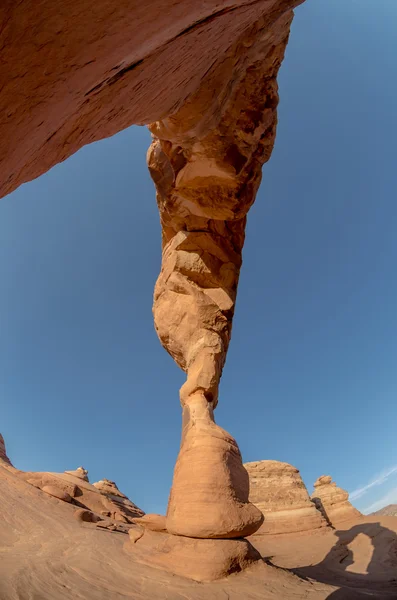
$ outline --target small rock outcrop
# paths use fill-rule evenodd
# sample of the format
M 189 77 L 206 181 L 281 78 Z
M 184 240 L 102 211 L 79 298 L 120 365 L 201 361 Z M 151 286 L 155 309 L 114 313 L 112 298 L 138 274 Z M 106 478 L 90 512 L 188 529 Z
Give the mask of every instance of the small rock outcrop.
M 115 483 L 109 480 L 103 480 L 93 485 L 89 483 L 87 470 L 81 467 L 73 471 L 66 471 L 62 473 L 39 472 L 27 473 L 21 473 L 21 476 L 31 484 L 52 496 L 75 505 L 94 514 L 97 521 L 107 519 L 122 523 L 133 523 L 133 519 L 144 515 L 144 512 L 119 491 Z
M 126 497 L 125 495 L 120 492 L 115 482 L 105 478 L 92 484 L 102 493 L 109 494 L 117 496 Z
M 96 489 L 112 503 L 117 507 L 120 513 L 127 518 L 128 522 L 137 517 L 141 517 L 146 514 L 124 494 L 119 490 L 115 482 L 107 479 L 104 479 L 92 484 Z
M 0 436 L 0 466 L 2 463 L 9 466 L 13 466 L 10 460 L 7 455 L 6 451 L 5 442 L 3 437 L 1 433 Z
M 65 474 L 73 476 L 83 480 L 84 481 L 89 482 L 88 473 L 88 471 L 82 467 L 78 467 L 78 469 L 71 471 L 65 471 Z
M 71 503 L 72 502 L 72 498 L 68 493 L 57 486 L 47 486 L 47 485 L 42 488 L 42 490 L 46 493 L 65 502 Z
M 348 492 L 338 487 L 332 480 L 331 476 L 320 476 L 314 484 L 314 491 L 311 498 L 317 507 L 323 514 L 329 523 L 333 526 L 335 526 L 342 522 L 357 519 L 363 515 L 348 501 L 349 496 Z
M 249 497 L 251 502 L 257 506 L 264 516 L 264 521 L 257 534 L 269 534 L 292 533 L 317 529 L 327 526 L 326 521 L 310 499 L 309 494 L 301 477 L 298 469 L 288 463 L 271 460 L 244 463 L 249 475 L 250 486 Z

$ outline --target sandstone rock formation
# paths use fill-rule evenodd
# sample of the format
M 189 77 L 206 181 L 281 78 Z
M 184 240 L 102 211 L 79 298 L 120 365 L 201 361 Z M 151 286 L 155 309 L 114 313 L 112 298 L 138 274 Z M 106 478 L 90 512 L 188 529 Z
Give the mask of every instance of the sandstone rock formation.
M 241 556 L 255 556 L 246 542 L 231 539 L 253 534 L 260 526 L 264 517 L 248 499 L 248 479 L 236 440 L 215 424 L 213 413 L 218 401 L 218 388 L 230 340 L 245 233 L 246 218 L 260 184 L 262 165 L 269 159 L 275 140 L 278 96 L 276 79 L 288 39 L 293 10 L 302 0 L 217 1 L 173 3 L 168 0 L 155 0 L 150 6 L 125 0 L 115 3 L 63 0 L 59 6 L 44 0 L 38 5 L 32 0 L 17 4 L 7 0 L 0 10 L 1 79 L 4 83 L 0 103 L 4 118 L 0 127 L 0 190 L 3 195 L 71 154 L 84 144 L 112 134 L 133 123 L 148 124 L 154 138 L 148 153 L 148 167 L 156 186 L 163 241 L 161 273 L 156 284 L 153 307 L 155 326 L 162 344 L 188 376 L 180 392 L 183 415 L 182 442 L 174 474 L 166 520 L 167 535 L 175 534 L 200 538 L 226 538 L 193 544 L 201 556 L 218 543 L 224 566 L 216 572 L 229 573 L 236 563 L 246 564 Z M 44 474 L 39 487 L 52 487 L 61 479 L 63 492 L 76 501 L 77 490 L 80 504 L 98 512 L 100 492 L 85 479 L 84 473 Z M 181 540 L 170 542 L 170 551 L 179 559 Z M 107 495 L 101 502 L 114 502 Z
M 248 499 L 249 486 L 248 475 L 242 464 L 241 454 L 235 440 L 226 432 L 213 422 L 212 405 L 202 394 L 195 393 L 184 407 L 184 424 L 182 444 L 175 468 L 173 482 L 167 512 L 166 528 L 171 533 L 196 538 L 234 538 L 250 535 L 258 529 L 263 520 L 263 515 Z
M 170 533 L 198 538 L 233 538 L 253 534 L 263 521 L 262 514 L 248 501 L 248 480 L 237 444 L 230 435 L 215 424 L 213 414 L 218 401 L 218 387 L 230 340 L 247 214 L 254 201 L 260 183 L 262 165 L 269 159 L 275 138 L 278 97 L 276 78 L 285 50 L 292 13 L 287 10 L 271 24 L 265 16 L 232 45 L 229 59 L 211 69 L 211 85 L 199 88 L 189 101 L 171 116 L 150 125 L 153 141 L 148 153 L 148 166 L 156 187 L 163 239 L 162 268 L 156 284 L 153 309 L 156 329 L 162 344 L 188 376 L 179 394 L 183 410 L 183 427 L 181 447 L 176 466 L 167 513 L 167 529 Z M 227 88 L 222 85 L 226 70 L 229 74 Z M 214 107 L 209 118 L 208 106 Z
M 74 518 L 79 522 L 92 523 L 96 523 L 100 521 L 100 517 L 96 514 L 90 510 L 89 510 L 82 508 L 78 508 L 74 513 Z
M 38 472 L 26 473 L 20 472 L 20 476 L 32 485 L 52 496 L 78 506 L 82 509 L 95 515 L 97 520 L 111 519 L 116 522 L 127 523 L 133 523 L 133 519 L 143 516 L 144 512 L 119 491 L 115 483 L 108 480 L 104 480 L 92 486 L 88 480 L 88 471 L 80 467 L 76 470 L 63 473 Z
M 104 479 L 93 484 L 94 487 L 99 490 L 99 492 L 109 500 L 112 506 L 114 505 L 120 513 L 126 518 L 128 522 L 132 522 L 137 517 L 142 517 L 145 513 L 124 494 L 119 490 L 115 482 L 107 479 Z
M 135 530 L 131 529 L 129 535 L 132 543 L 128 546 L 128 551 L 135 556 L 137 561 L 169 571 L 200 582 L 212 581 L 243 570 L 261 558 L 259 552 L 245 539 L 234 540 L 230 539 L 195 539 L 187 537 L 171 535 L 151 530 L 145 530 L 142 535 Z
M 81 479 L 84 481 L 89 482 L 88 473 L 88 471 L 82 467 L 78 467 L 78 469 L 70 471 L 65 471 L 65 474 L 70 475 L 79 479 Z
M 163 233 L 162 270 L 155 291 L 154 317 L 161 342 L 188 376 L 180 394 L 183 407 L 183 435 L 166 519 L 142 519 L 146 526 L 133 525 L 128 561 L 118 536 L 102 536 L 88 527 L 110 512 L 126 518 L 111 502 L 121 496 L 91 485 L 84 472 L 15 474 L 0 460 L 0 505 L 7 518 L 2 519 L 0 577 L 4 597 L 24 596 L 55 600 L 75 589 L 78 597 L 111 597 L 162 598 L 171 578 L 178 598 L 308 598 L 323 600 L 334 595 L 325 585 L 318 586 L 261 564 L 261 574 L 244 585 L 244 578 L 210 587 L 192 585 L 184 579 L 133 568 L 140 560 L 201 581 L 218 578 L 249 565 L 259 557 L 244 539 L 192 539 L 164 531 L 216 538 L 252 534 L 262 521 L 258 511 L 248 501 L 247 478 L 236 442 L 213 421 L 220 378 L 230 339 L 247 211 L 255 199 L 263 163 L 269 158 L 275 135 L 277 95 L 276 77 L 288 35 L 291 11 L 302 0 L 208 0 L 204 2 L 155 0 L 148 4 L 123 0 L 116 2 L 97 0 L 23 1 L 3 0 L 0 6 L 0 80 L 2 88 L 0 99 L 0 196 L 66 158 L 83 145 L 112 134 L 134 123 L 149 124 L 154 137 L 147 161 L 156 186 Z M 294 543 L 284 542 L 279 566 L 295 568 L 314 563 L 310 546 L 304 562 L 296 556 L 307 549 L 298 536 Z M 390 595 L 378 585 L 383 598 L 395 598 L 395 547 L 386 534 L 381 564 L 389 568 Z M 327 531 L 325 553 L 335 544 L 334 532 Z M 66 521 L 72 507 L 55 496 L 79 507 L 72 522 Z M 27 486 L 24 477 L 46 492 Z M 368 585 L 354 579 L 352 588 Z M 373 539 L 381 537 L 373 525 Z M 346 573 L 341 573 L 338 580 L 346 582 Z
M 362 516 L 360 512 L 352 506 L 348 499 L 349 493 L 337 486 L 330 476 L 320 476 L 314 484 L 314 491 L 311 497 L 319 510 L 321 510 L 328 521 L 331 525 L 336 526 L 340 523 L 358 518 Z
M 154 313 L 156 329 L 162 343 L 177 363 L 187 374 L 187 381 L 181 390 L 181 401 L 183 405 L 194 392 L 201 392 L 215 409 L 218 398 L 218 386 L 230 339 L 247 214 L 254 201 L 260 183 L 262 165 L 270 158 L 276 131 L 276 109 L 278 102 L 276 76 L 282 60 L 288 36 L 291 13 L 286 13 L 270 31 L 263 31 L 257 40 L 258 32 L 251 32 L 256 41 L 240 40 L 237 45 L 244 45 L 244 65 L 240 65 L 237 73 L 231 60 L 230 73 L 232 77 L 225 97 L 220 97 L 216 84 L 218 72 L 214 73 L 212 91 L 199 90 L 189 104 L 167 119 L 149 126 L 155 138 L 148 152 L 148 167 L 156 184 L 163 238 L 162 269 L 155 288 Z M 210 121 L 204 108 L 216 99 L 220 105 Z
M 43 491 L 48 494 L 65 502 L 71 503 L 72 502 L 72 498 L 69 494 L 69 493 L 63 490 L 60 487 L 56 486 L 46 485 L 42 487 L 42 491 Z
M 120 492 L 115 482 L 105 478 L 101 480 L 92 484 L 95 487 L 102 493 L 115 496 L 122 497 L 126 498 L 126 496 Z
M 376 511 L 371 513 L 372 516 L 378 516 L 376 515 L 383 516 L 397 516 L 397 504 L 390 504 Z
M 166 525 L 166 518 L 164 515 L 154 514 L 147 514 L 143 516 L 132 520 L 134 523 L 139 526 L 152 531 L 167 532 Z
M 327 526 L 326 520 L 311 501 L 307 490 L 303 482 L 298 469 L 287 463 L 271 460 L 262 460 L 243 464 L 249 475 L 249 500 L 258 507 L 264 516 L 264 522 L 256 534 L 269 534 L 292 533 L 317 529 Z
M 1 433 L 0 436 L 0 464 L 3 463 L 12 466 L 12 464 L 10 460 L 7 455 L 6 450 L 4 438 L 3 437 Z
M 55 4 L 50 0 L 16 2 L 4 0 L 0 3 L 0 81 L 3 89 L 0 98 L 0 113 L 4 116 L 0 124 L 0 197 L 41 174 L 86 144 L 112 135 L 133 124 L 146 124 L 167 117 L 189 102 L 199 88 L 207 88 L 208 103 L 205 108 L 205 120 L 210 121 L 218 118 L 222 102 L 235 75 L 242 72 L 246 49 L 267 33 L 271 35 L 273 25 L 283 14 L 304 0 L 223 0 L 172 2 L 168 0 L 153 0 L 148 7 L 143 3 L 120 0 L 116 3 L 93 0 L 60 0 Z M 233 47 L 238 40 L 245 40 L 245 46 Z M 217 70 L 217 80 L 212 78 Z
M 188 376 L 181 389 L 180 398 L 183 409 L 182 442 L 177 462 L 167 511 L 166 528 L 169 533 L 196 538 L 237 538 L 255 533 L 263 521 L 261 513 L 248 500 L 248 479 L 237 444 L 230 435 L 215 424 L 213 413 L 218 401 L 218 387 L 230 340 L 247 213 L 254 200 L 260 182 L 262 165 L 270 157 L 276 131 L 276 109 L 278 101 L 276 77 L 284 53 L 291 14 L 286 12 L 271 31 L 263 32 L 255 44 L 245 43 L 244 66 L 240 64 L 237 74 L 233 60 L 227 66 L 234 75 L 228 89 L 216 95 L 217 111 L 209 121 L 204 107 L 213 102 L 219 70 L 213 73 L 212 91 L 200 89 L 188 104 L 168 118 L 150 125 L 154 139 L 148 153 L 149 170 L 156 185 L 163 239 L 162 269 L 156 284 L 153 309 L 156 329 L 162 344 Z
M 252 564 L 256 556 L 242 556 L 242 540 L 201 540 L 163 534 L 152 535 L 142 527 L 103 521 L 94 522 L 91 512 L 57 500 L 30 485 L 11 469 L 0 464 L 0 597 L 5 600 L 32 598 L 43 600 L 69 600 L 75 598 L 102 600 L 106 599 L 163 600 L 166 595 L 173 600 L 249 600 L 317 600 L 374 598 L 385 600 L 396 600 L 397 538 L 397 519 L 393 517 L 365 517 L 355 524 L 348 523 L 337 531 L 326 527 L 320 536 L 303 534 L 255 536 L 254 543 L 265 559 L 280 568 L 274 568 L 262 560 Z M 199 584 L 186 578 L 186 574 L 193 578 L 207 582 Z M 223 577 L 231 571 L 235 571 L 233 577 Z M 129 528 L 130 538 L 122 533 Z M 367 553 L 373 545 L 373 556 Z M 221 578 L 213 583 L 206 581 Z M 242 568 L 245 572 L 235 573 Z

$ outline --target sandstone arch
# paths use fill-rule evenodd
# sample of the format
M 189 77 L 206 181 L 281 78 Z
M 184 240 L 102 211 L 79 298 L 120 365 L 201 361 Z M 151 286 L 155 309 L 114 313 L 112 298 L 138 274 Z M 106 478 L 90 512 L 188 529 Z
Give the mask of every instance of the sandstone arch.
M 205 2 L 156 0 L 147 8 L 144 4 L 125 0 L 115 3 L 104 0 L 63 0 L 59 2 L 24 0 L 19 3 L 6 0 L 0 9 L 1 84 L 0 109 L 4 117 L 0 127 L 0 196 L 36 177 L 86 144 L 113 134 L 131 124 L 148 124 L 154 138 L 148 154 L 148 165 L 156 187 L 163 237 L 162 269 L 156 285 L 154 303 L 155 324 L 161 343 L 188 376 L 180 395 L 183 411 L 183 436 L 167 513 L 167 528 L 171 533 L 198 538 L 236 538 L 256 532 L 264 519 L 259 510 L 248 502 L 248 479 L 237 444 L 231 436 L 215 424 L 213 413 L 218 400 L 218 387 L 229 344 L 244 241 L 246 218 L 260 184 L 262 166 L 270 157 L 276 133 L 278 94 L 276 77 L 283 58 L 293 14 L 292 9 L 304 0 L 209 0 Z

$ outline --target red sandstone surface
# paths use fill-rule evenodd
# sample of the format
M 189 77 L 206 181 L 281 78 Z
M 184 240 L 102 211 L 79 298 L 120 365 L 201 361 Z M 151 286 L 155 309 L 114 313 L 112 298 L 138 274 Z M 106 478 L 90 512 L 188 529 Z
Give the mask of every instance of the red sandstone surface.
M 281 499 L 263 484 L 259 500 L 268 508 L 276 495 L 279 529 L 261 529 L 267 534 L 241 538 L 256 533 L 264 520 L 259 509 L 250 502 L 248 479 L 236 441 L 214 422 L 219 382 L 228 349 L 244 241 L 246 216 L 260 184 L 262 165 L 270 158 L 276 133 L 278 95 L 276 78 L 288 39 L 293 10 L 302 0 L 153 1 L 149 5 L 128 0 L 59 0 L 3 0 L 0 9 L 0 111 L 0 197 L 36 177 L 86 144 L 113 134 L 133 124 L 149 125 L 154 137 L 147 161 L 156 187 L 163 237 L 162 269 L 156 285 L 154 315 L 160 341 L 188 377 L 179 394 L 183 409 L 182 441 L 166 516 L 135 517 L 143 512 L 125 498 L 110 479 L 91 487 L 82 468 L 67 474 L 23 473 L 11 466 L 0 438 L 0 600 L 127 599 L 205 599 L 313 599 L 396 598 L 396 518 L 358 518 L 341 489 L 323 494 L 323 506 L 344 503 L 344 519 L 337 529 L 325 524 L 303 488 L 296 468 L 273 471 L 275 489 L 281 476 L 288 496 Z M 293 503 L 310 515 L 303 532 L 296 527 L 288 531 Z

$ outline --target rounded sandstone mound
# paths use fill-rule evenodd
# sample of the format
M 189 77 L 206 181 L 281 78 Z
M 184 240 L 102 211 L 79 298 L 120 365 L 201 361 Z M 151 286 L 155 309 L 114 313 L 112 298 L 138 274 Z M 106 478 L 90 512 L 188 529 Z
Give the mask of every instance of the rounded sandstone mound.
M 348 501 L 349 496 L 348 492 L 337 486 L 330 476 L 323 476 L 318 478 L 314 484 L 314 491 L 311 498 L 316 505 L 331 525 L 336 525 L 343 522 L 359 518 L 363 515 Z
M 256 534 L 270 534 L 293 533 L 317 529 L 327 526 L 326 520 L 310 499 L 308 492 L 297 468 L 287 463 L 271 460 L 264 460 L 246 463 L 244 465 L 249 475 L 250 486 L 249 497 L 250 501 L 260 509 L 264 516 L 264 522 Z

